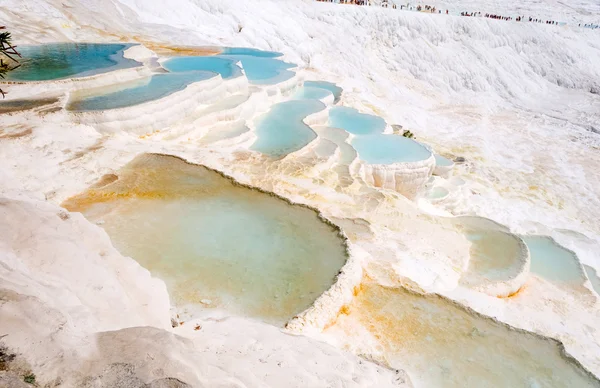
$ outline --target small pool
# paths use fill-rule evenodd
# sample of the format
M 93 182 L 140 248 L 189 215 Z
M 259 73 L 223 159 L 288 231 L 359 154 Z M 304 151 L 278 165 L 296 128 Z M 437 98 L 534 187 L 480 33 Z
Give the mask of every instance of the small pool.
M 370 164 L 387 164 L 413 162 L 425 160 L 431 157 L 431 152 L 421 144 L 411 139 L 396 135 L 391 135 L 375 134 L 377 135 L 357 136 L 352 141 L 352 145 L 356 150 L 361 160 Z
M 439 166 L 446 167 L 450 167 L 454 165 L 454 162 L 440 155 L 435 154 L 434 157 L 435 157 L 436 165 Z
M 304 84 L 305 87 L 318 88 L 330 91 L 334 96 L 334 103 L 338 103 L 341 97 L 343 90 L 342 88 L 333 83 L 322 81 L 305 81 Z
M 218 173 L 202 166 L 192 165 L 178 158 L 160 155 L 141 155 L 118 172 L 118 179 L 104 186 L 94 187 L 62 204 L 69 210 L 82 212 L 91 222 L 104 221 L 101 225 L 107 232 L 116 248 L 124 255 L 132 257 L 153 274 L 166 282 L 172 302 L 179 307 L 190 304 L 223 310 L 280 325 L 307 308 L 332 285 L 340 269 L 347 259 L 345 242 L 336 228 L 325 222 L 312 210 L 302 206 L 294 205 L 265 193 L 239 185 Z
M 252 48 L 231 47 L 222 49 L 221 55 L 241 55 L 258 57 L 269 58 L 274 58 L 282 56 L 283 54 L 277 52 L 269 51 L 265 51 Z
M 584 268 L 591 283 L 593 288 L 596 292 L 599 296 L 600 294 L 600 277 L 594 268 L 590 267 L 591 266 L 584 265 Z
M 136 105 L 162 98 L 181 90 L 185 89 L 189 84 L 214 77 L 214 73 L 204 72 L 188 72 L 186 73 L 174 73 L 158 74 L 139 80 L 120 85 L 119 90 L 114 91 L 110 91 L 104 94 L 94 95 L 83 97 L 73 95 L 73 100 L 69 102 L 67 109 L 74 111 L 82 111 L 105 110 L 127 107 Z M 100 89 L 96 91 L 99 93 L 106 89 Z
M 301 88 L 293 95 L 291 99 L 296 100 L 308 99 L 321 100 L 326 98 L 332 95 L 330 91 L 321 88 L 311 87 L 305 85 Z
M 205 71 L 220 74 L 225 79 L 233 78 L 242 75 L 242 71 L 241 70 L 232 59 L 224 58 L 216 56 L 195 56 L 191 57 L 178 57 L 167 60 L 162 64 L 165 69 L 171 72 Z
M 382 133 L 385 129 L 386 123 L 381 117 L 359 113 L 356 109 L 345 107 L 333 107 L 329 113 L 329 126 L 343 129 L 350 133 L 357 135 L 366 135 Z
M 32 46 L 19 46 L 19 50 L 23 58 L 20 61 L 20 67 L 8 73 L 7 79 L 25 81 L 40 81 L 89 76 L 125 68 L 140 66 L 139 62 L 124 57 L 122 52 L 133 45 L 125 44 L 64 43 L 56 43 Z
M 523 236 L 523 240 L 525 241 L 529 248 L 531 256 L 531 272 L 553 282 L 573 284 L 583 283 L 585 280 L 583 269 L 576 256 L 570 251 L 556 243 L 552 238 L 545 236 Z
M 264 117 L 260 119 L 256 127 L 257 140 L 251 147 L 251 149 L 276 158 L 281 157 L 298 150 L 302 148 L 316 138 L 315 132 L 302 121 L 305 117 L 325 109 L 325 105 L 319 101 L 313 100 L 298 100 L 294 101 L 288 101 L 274 105 L 271 109 Z
M 436 200 L 444 198 L 449 195 L 449 191 L 447 189 L 437 186 L 439 187 L 435 187 L 427 194 L 427 198 Z

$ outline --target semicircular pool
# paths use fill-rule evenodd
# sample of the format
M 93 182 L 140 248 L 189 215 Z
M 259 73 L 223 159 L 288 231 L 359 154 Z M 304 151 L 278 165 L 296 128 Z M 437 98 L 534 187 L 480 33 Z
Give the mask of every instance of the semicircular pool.
M 433 156 L 435 157 L 436 165 L 439 166 L 446 167 L 450 167 L 454 165 L 454 162 L 440 155 L 436 154 Z
M 265 51 L 253 48 L 233 47 L 227 47 L 222 49 L 221 55 L 244 55 L 258 57 L 270 58 L 274 58 L 282 56 L 283 54 L 278 52 L 270 51 Z
M 55 43 L 51 44 L 18 46 L 21 54 L 20 66 L 7 74 L 7 79 L 22 81 L 42 81 L 62 79 L 66 78 L 90 76 L 115 70 L 140 66 L 139 62 L 124 57 L 124 50 L 132 46 L 131 44 L 106 44 L 84 43 Z
M 132 257 L 153 274 L 166 282 L 172 302 L 179 307 L 188 305 L 225 310 L 230 313 L 258 318 L 271 323 L 282 324 L 308 307 L 333 284 L 338 273 L 347 260 L 346 244 L 338 229 L 323 220 L 314 210 L 288 202 L 263 192 L 243 186 L 217 172 L 170 156 L 149 154 L 137 157 L 118 172 L 118 178 L 105 185 L 93 186 L 85 192 L 66 201 L 63 206 L 72 211 L 82 212 L 90 221 L 101 223 L 117 249 L 124 255 Z
M 304 84 L 305 87 L 318 88 L 330 91 L 334 96 L 334 103 L 338 103 L 341 98 L 343 90 L 342 88 L 333 83 L 322 81 L 305 81 Z
M 431 152 L 425 147 L 419 143 L 411 139 L 396 135 L 388 135 L 378 134 L 374 135 L 358 136 L 353 139 L 351 143 L 358 153 L 360 159 L 369 164 L 388 164 L 414 162 L 425 160 L 431 157 Z

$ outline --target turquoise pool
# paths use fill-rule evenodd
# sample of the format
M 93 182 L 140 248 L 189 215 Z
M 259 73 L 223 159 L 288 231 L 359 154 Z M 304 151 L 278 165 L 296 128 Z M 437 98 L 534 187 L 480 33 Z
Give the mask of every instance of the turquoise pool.
M 411 139 L 396 135 L 391 135 L 375 134 L 377 135 L 358 136 L 353 139 L 351 143 L 358 153 L 360 159 L 370 164 L 387 164 L 411 162 L 415 162 L 425 160 L 431 157 L 431 152 L 421 144 Z
M 305 87 L 318 88 L 330 91 L 334 96 L 334 103 L 338 103 L 341 97 L 343 90 L 342 88 L 333 83 L 322 81 L 305 81 L 304 84 Z
M 384 120 L 380 117 L 366 114 L 359 113 L 356 109 L 345 107 L 333 107 L 329 113 L 329 125 L 327 126 L 343 129 L 350 133 L 357 135 L 367 135 L 381 133 L 385 130 L 386 124 Z
M 313 100 L 299 100 L 295 101 L 288 101 L 274 105 L 271 109 L 258 123 L 256 129 L 257 140 L 251 147 L 251 149 L 276 158 L 281 157 L 298 150 L 305 146 L 311 141 L 316 138 L 315 132 L 302 121 L 305 117 L 324 109 L 325 105 L 319 101 Z
M 236 77 L 242 75 L 242 71 L 241 70 L 232 59 L 224 58 L 217 56 L 197 56 L 193 57 L 178 57 L 167 60 L 163 64 L 164 68 L 171 72 L 206 71 L 222 75 L 220 76 L 225 79 Z
M 139 81 L 135 81 L 122 85 L 123 87 L 119 90 L 81 98 L 76 97 L 68 103 L 67 109 L 77 111 L 107 110 L 132 106 L 159 99 L 186 88 L 189 84 L 214 77 L 214 73 L 204 72 L 188 72 L 186 73 L 175 73 L 157 74 Z
M 105 44 L 83 43 L 57 43 L 32 46 L 19 46 L 19 50 L 23 58 L 20 62 L 21 66 L 9 73 L 7 78 L 11 80 L 32 81 L 40 81 L 62 79 L 72 77 L 80 77 L 93 75 L 125 68 L 140 66 L 139 62 L 122 57 L 124 50 L 132 46 L 128 44 Z
M 579 283 L 583 282 L 584 278 L 583 270 L 576 256 L 570 251 L 561 246 L 548 237 L 544 236 L 522 236 L 523 239 L 529 248 L 531 256 L 531 272 L 536 274 L 550 281 L 561 283 Z
M 257 57 L 270 58 L 274 58 L 282 56 L 283 54 L 277 52 L 269 51 L 265 51 L 252 48 L 231 47 L 222 49 L 221 55 L 244 55 Z
M 292 97 L 292 99 L 296 100 L 309 99 L 320 100 L 332 95 L 330 91 L 321 88 L 311 87 L 305 85 L 305 86 L 299 89 Z
M 280 60 L 267 57 L 260 57 L 245 55 L 229 55 L 221 57 L 235 61 L 233 62 L 241 61 L 246 76 L 251 83 L 259 85 L 263 85 L 274 84 L 285 81 L 293 77 L 296 74 L 288 69 L 296 68 L 296 65 L 284 62 Z

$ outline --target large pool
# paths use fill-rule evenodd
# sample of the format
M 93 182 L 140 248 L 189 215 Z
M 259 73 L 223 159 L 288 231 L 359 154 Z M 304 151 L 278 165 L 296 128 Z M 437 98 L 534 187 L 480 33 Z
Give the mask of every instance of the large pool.
M 411 139 L 396 135 L 374 134 L 376 135 L 358 136 L 352 140 L 352 145 L 358 153 L 360 159 L 370 164 L 387 164 L 413 162 L 425 160 L 431 157 L 431 152 L 421 144 Z
M 325 105 L 319 101 L 313 100 L 299 100 L 295 101 L 288 101 L 274 105 L 268 113 L 257 123 L 256 130 L 257 140 L 251 147 L 251 149 L 275 158 L 284 156 L 300 149 L 316 138 L 315 132 L 301 120 L 308 116 L 325 109 Z
M 107 180 L 108 185 L 95 187 L 63 204 L 69 210 L 82 212 L 91 222 L 101 221 L 116 248 L 124 255 L 130 256 L 166 282 L 172 302 L 178 306 L 192 304 L 257 318 L 276 324 L 282 324 L 311 305 L 318 296 L 332 285 L 337 274 L 346 261 L 346 245 L 336 229 L 321 219 L 313 210 L 295 205 L 265 193 L 238 185 L 218 173 L 200 166 L 191 165 L 175 157 L 142 154 L 118 172 L 118 179 Z
M 181 90 L 185 89 L 189 84 L 214 77 L 214 73 L 197 71 L 195 72 L 157 74 L 149 77 L 119 85 L 117 90 L 102 88 L 90 91 L 86 91 L 87 95 L 83 96 L 74 93 L 66 109 L 77 111 L 107 110 L 112 109 L 133 106 L 162 98 Z
M 23 58 L 20 61 L 20 67 L 8 73 L 7 78 L 12 80 L 33 81 L 38 81 L 62 79 L 72 77 L 83 77 L 125 68 L 129 68 L 142 65 L 136 61 L 124 58 L 123 51 L 132 45 L 125 44 L 64 43 L 57 43 L 32 46 L 19 46 L 19 50 Z
M 269 51 L 265 51 L 253 48 L 232 47 L 228 47 L 222 49 L 221 55 L 244 55 L 258 57 L 270 58 L 274 58 L 282 56 L 284 54 L 277 52 Z
M 512 328 L 459 306 L 454 302 L 437 295 L 422 295 L 400 288 L 389 288 L 373 283 L 363 283 L 356 297 L 338 318 L 330 332 L 342 341 L 349 336 L 348 345 L 353 349 L 359 349 L 364 354 L 385 362 L 392 368 L 404 369 L 417 387 L 478 388 L 489 387 L 597 387 L 599 382 L 585 371 L 577 362 L 564 356 L 564 352 L 555 341 L 544 339 L 536 335 Z M 367 338 L 362 344 L 360 338 Z

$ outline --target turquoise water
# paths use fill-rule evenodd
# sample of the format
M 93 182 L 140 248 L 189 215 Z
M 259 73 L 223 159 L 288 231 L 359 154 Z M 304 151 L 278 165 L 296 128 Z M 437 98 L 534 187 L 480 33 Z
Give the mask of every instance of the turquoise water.
M 416 141 L 397 135 L 389 135 L 375 134 L 377 135 L 358 136 L 352 140 L 352 145 L 358 153 L 360 159 L 370 164 L 388 164 L 420 161 L 429 158 L 431 155 L 430 151 Z
M 258 123 L 256 128 L 257 140 L 251 147 L 251 149 L 273 157 L 282 157 L 292 152 L 299 150 L 316 138 L 315 132 L 301 120 L 307 116 L 325 109 L 325 105 L 319 101 L 313 100 L 298 100 L 296 101 L 288 101 L 274 105 L 271 109 Z
M 247 55 L 225 55 L 227 56 L 219 56 L 236 62 L 241 61 L 246 76 L 251 83 L 260 85 L 273 84 L 285 81 L 293 77 L 295 72 L 287 70 L 296 67 L 296 65 L 284 62 L 280 60 L 267 57 L 258 57 Z
M 452 166 L 454 163 L 452 161 L 442 156 L 435 154 L 437 155 L 434 155 L 437 167 L 438 166 L 445 166 L 443 167 Z
M 216 56 L 196 56 L 194 57 L 178 57 L 167 60 L 163 64 L 164 68 L 171 72 L 207 71 L 219 74 L 225 79 L 236 77 L 242 74 L 241 69 L 237 66 L 233 60 Z
M 299 89 L 292 97 L 293 100 L 312 99 L 316 100 L 320 100 L 332 95 L 330 91 L 320 88 L 313 87 L 309 87 L 305 85 L 305 86 Z
M 331 92 L 334 96 L 334 103 L 338 103 L 341 97 L 343 90 L 342 88 L 333 83 L 322 81 L 305 81 L 304 84 L 305 87 L 318 88 L 327 90 Z
M 576 257 L 573 253 L 554 242 L 551 238 L 544 236 L 524 236 L 523 239 L 529 247 L 531 258 L 531 272 L 536 274 L 550 281 L 566 283 L 578 283 L 582 281 L 583 277 L 582 269 Z
M 277 52 L 269 51 L 264 51 L 252 48 L 230 47 L 232 48 L 224 48 L 221 53 L 223 55 L 244 55 L 257 57 L 270 58 L 274 58 L 282 56 L 283 54 Z
M 141 65 L 136 61 L 124 58 L 123 51 L 132 45 L 120 44 L 65 43 L 47 44 L 36 46 L 19 46 L 19 50 L 23 58 L 20 61 L 21 66 L 9 73 L 7 78 L 12 80 L 33 81 L 39 81 L 88 76 L 124 68 L 129 68 Z
M 356 109 L 345 107 L 333 107 L 329 113 L 329 126 L 332 127 L 341 128 L 355 135 L 365 135 L 381 133 L 385 130 L 386 123 L 383 119 L 377 116 L 359 113 Z
M 595 269 L 589 266 L 585 265 L 584 266 L 585 270 L 594 290 L 596 291 L 596 293 L 600 295 L 600 278 L 597 273 Z
M 177 73 L 157 74 L 140 81 L 136 81 L 127 85 L 132 85 L 123 89 L 105 94 L 76 99 L 69 103 L 67 109 L 80 111 L 103 110 L 113 109 L 127 107 L 162 98 L 181 90 L 185 89 L 191 83 L 211 78 L 215 74 L 207 72 L 188 72 L 186 73 Z
M 132 257 L 156 276 L 165 281 L 172 302 L 180 307 L 190 304 L 200 307 L 205 299 L 210 301 L 209 309 L 214 308 L 280 325 L 310 306 L 318 296 L 329 288 L 346 260 L 345 244 L 336 229 L 322 221 L 314 211 L 301 206 L 295 206 L 273 196 L 235 184 L 220 174 L 200 166 L 194 166 L 174 157 L 155 155 L 142 155 L 119 171 L 119 180 L 92 191 L 96 196 L 83 195 L 64 205 L 70 209 L 80 211 L 89 219 L 95 222 L 101 220 L 114 245 L 122 254 Z

